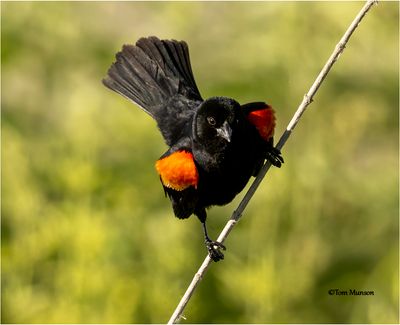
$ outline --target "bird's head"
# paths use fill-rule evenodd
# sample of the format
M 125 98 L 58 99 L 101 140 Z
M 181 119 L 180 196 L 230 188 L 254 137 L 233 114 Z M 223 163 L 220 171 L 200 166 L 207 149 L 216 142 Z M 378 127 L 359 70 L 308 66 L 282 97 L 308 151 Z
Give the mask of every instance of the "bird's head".
M 225 97 L 211 97 L 203 102 L 199 107 L 194 118 L 194 122 L 193 123 L 195 139 L 205 144 L 226 145 L 232 140 L 232 128 L 236 119 L 236 112 L 240 107 L 239 103 L 232 99 Z

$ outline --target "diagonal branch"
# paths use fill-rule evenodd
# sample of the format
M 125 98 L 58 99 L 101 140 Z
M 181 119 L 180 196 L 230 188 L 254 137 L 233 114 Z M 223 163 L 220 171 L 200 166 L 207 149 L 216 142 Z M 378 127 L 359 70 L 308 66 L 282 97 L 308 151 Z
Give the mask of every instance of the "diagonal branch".
M 302 115 L 313 100 L 314 96 L 332 67 L 344 50 L 347 43 L 351 36 L 373 4 L 377 3 L 377 0 L 368 0 L 353 21 L 335 48 L 333 52 L 302 101 L 276 146 L 280 150 L 282 149 Z M 218 237 L 217 241 L 222 243 L 227 237 L 241 217 L 244 210 L 271 166 L 268 160 L 263 166 L 247 192 L 237 208 L 233 213 L 231 217 Z M 195 290 L 211 263 L 211 258 L 207 256 L 197 272 L 171 317 L 168 324 L 174 324 L 178 322 L 187 304 Z

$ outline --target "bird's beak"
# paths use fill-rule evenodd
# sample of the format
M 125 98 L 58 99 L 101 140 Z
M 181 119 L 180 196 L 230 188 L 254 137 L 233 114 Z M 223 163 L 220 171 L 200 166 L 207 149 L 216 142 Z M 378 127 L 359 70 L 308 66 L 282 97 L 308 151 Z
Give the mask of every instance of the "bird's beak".
M 232 130 L 230 126 L 226 120 L 220 128 L 216 129 L 219 136 L 220 136 L 226 140 L 227 142 L 231 142 Z

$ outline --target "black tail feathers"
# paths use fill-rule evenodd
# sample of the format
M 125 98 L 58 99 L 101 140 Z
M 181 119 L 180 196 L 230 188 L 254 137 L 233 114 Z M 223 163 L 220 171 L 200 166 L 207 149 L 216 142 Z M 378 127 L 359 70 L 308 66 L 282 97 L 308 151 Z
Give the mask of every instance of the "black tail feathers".
M 137 41 L 135 46 L 131 45 L 124 45 L 121 51 L 116 54 L 116 62 L 112 64 L 105 79 L 102 80 L 104 85 L 136 103 L 149 114 L 154 117 L 158 108 L 172 97 L 178 94 L 182 95 L 190 99 L 201 100 L 201 96 L 196 85 L 191 68 L 188 47 L 184 41 L 168 40 L 161 40 L 153 36 L 146 38 L 142 38 Z

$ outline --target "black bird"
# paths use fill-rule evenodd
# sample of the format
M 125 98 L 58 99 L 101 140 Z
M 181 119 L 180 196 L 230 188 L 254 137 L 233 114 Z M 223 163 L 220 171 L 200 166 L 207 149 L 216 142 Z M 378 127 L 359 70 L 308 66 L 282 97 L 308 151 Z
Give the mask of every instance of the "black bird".
M 224 205 L 232 201 L 237 194 L 242 191 L 251 176 L 255 176 L 266 158 L 275 166 L 280 167 L 283 160 L 279 151 L 273 147 L 273 135 L 275 124 L 274 110 L 264 102 L 257 102 L 241 105 L 233 99 L 225 97 L 213 97 L 203 100 L 194 80 L 189 57 L 189 51 L 186 42 L 173 40 L 161 40 L 154 36 L 140 39 L 133 45 L 124 45 L 121 51 L 116 54 L 116 62 L 112 64 L 104 81 L 104 85 L 139 105 L 144 111 L 154 118 L 169 148 L 156 163 L 156 169 L 159 174 L 165 193 L 171 201 L 175 216 L 181 219 L 189 218 L 193 213 L 198 217 L 203 226 L 205 241 L 210 257 L 215 261 L 225 258 L 221 250 L 226 248 L 220 243 L 211 240 L 207 233 L 206 222 L 207 215 L 206 209 L 214 205 Z

